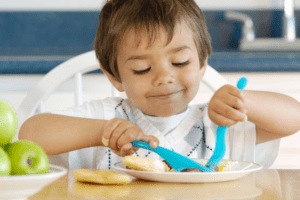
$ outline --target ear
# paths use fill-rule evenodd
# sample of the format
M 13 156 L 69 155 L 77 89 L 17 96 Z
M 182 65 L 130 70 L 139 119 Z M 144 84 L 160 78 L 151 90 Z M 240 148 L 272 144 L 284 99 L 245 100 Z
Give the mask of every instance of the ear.
M 206 71 L 208 63 L 208 56 L 205 60 L 204 65 L 201 67 L 199 75 L 199 78 L 202 79 Z
M 113 76 L 100 65 L 100 68 L 108 78 L 111 84 L 120 92 L 124 92 L 123 86 L 121 81 L 120 83 L 118 80 L 116 80 L 114 76 Z

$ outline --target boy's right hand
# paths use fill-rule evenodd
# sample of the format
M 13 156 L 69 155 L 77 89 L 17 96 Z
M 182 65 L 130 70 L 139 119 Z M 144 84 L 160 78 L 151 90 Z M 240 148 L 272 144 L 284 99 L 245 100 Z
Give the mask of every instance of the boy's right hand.
M 120 156 L 124 156 L 133 154 L 133 153 L 139 149 L 140 148 L 134 147 L 132 146 L 131 142 L 136 140 L 141 141 L 143 141 L 149 143 L 152 148 L 156 148 L 158 146 L 159 142 L 159 141 L 156 137 L 152 136 L 148 136 L 144 134 L 140 127 L 139 127 L 135 124 L 127 120 L 116 118 L 109 120 L 104 127 L 104 128 L 102 136 L 102 142 L 103 146 L 108 146 L 116 154 Z
M 225 85 L 217 90 L 211 99 L 209 103 L 208 110 L 208 115 L 212 122 L 219 126 L 227 126 L 229 127 L 238 123 L 239 122 L 246 121 L 247 119 L 247 111 L 245 107 L 245 101 L 244 92 L 233 86 L 228 84 L 229 85 Z

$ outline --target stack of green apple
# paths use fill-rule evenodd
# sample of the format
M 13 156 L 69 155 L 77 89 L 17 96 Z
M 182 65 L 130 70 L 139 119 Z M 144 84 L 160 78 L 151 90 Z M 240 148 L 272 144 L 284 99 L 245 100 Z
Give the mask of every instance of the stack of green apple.
M 17 117 L 14 110 L 11 105 L 4 101 L 0 101 L 0 176 L 16 175 L 37 174 L 47 173 L 49 169 L 49 163 L 48 158 L 46 154 L 42 148 L 37 144 L 33 142 L 24 140 L 20 140 L 15 142 L 11 142 L 14 137 L 17 130 Z

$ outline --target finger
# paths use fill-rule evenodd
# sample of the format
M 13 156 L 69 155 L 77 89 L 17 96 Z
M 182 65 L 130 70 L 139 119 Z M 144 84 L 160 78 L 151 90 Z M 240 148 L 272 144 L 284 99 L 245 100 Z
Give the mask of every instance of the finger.
M 209 104 L 209 110 L 211 109 L 217 112 L 219 112 L 218 111 L 220 107 L 224 103 L 236 109 L 242 113 L 247 114 L 247 109 L 246 111 L 244 102 L 235 96 L 232 95 L 226 92 L 227 93 L 223 93 L 221 96 L 211 100 Z
M 214 111 L 220 115 L 224 116 L 226 118 L 230 119 L 234 121 L 244 121 L 246 116 L 246 114 L 241 112 L 240 111 L 235 109 L 230 106 L 223 103 L 221 106 L 219 106 L 217 110 Z
M 116 127 L 111 135 L 109 145 L 110 143 L 110 148 L 113 149 L 119 150 L 125 143 L 129 143 L 127 142 L 122 142 L 122 140 L 120 140 L 120 137 L 125 138 L 129 135 L 128 132 L 130 131 L 128 131 L 130 128 L 132 132 L 131 126 L 132 128 L 132 124 L 126 121 L 121 122 L 123 123 L 119 123 L 117 127 Z
M 155 148 L 159 145 L 159 141 L 158 138 L 155 137 L 150 135 L 144 135 L 138 140 L 146 142 L 150 144 L 150 147 Z
M 125 145 L 121 148 L 120 152 L 120 156 L 132 155 L 135 151 L 133 149 L 133 145 L 132 147 L 131 143 L 129 143 Z
M 237 110 L 247 115 L 247 110 L 245 108 L 241 108 Z
M 111 135 L 113 132 L 113 130 L 122 122 L 118 119 L 111 119 L 113 120 L 109 120 L 105 126 L 103 131 L 102 138 L 102 144 L 105 146 L 109 146 L 109 142 Z
M 120 156 L 121 156 L 120 153 L 121 152 L 117 150 L 113 150 L 112 148 L 112 152 L 117 155 Z
M 225 117 L 234 121 L 244 121 L 246 116 L 247 116 L 246 114 L 239 111 L 225 104 L 217 110 L 217 113 Z
M 132 147 L 133 146 L 129 147 L 131 146 L 127 146 L 131 144 L 128 144 L 126 147 L 126 145 L 121 148 L 117 149 L 118 150 L 112 149 L 111 149 L 113 153 L 114 153 L 119 156 L 123 156 L 123 157 L 127 155 L 131 155 L 135 152 Z
M 120 135 L 119 139 L 118 137 L 117 145 L 120 147 L 122 147 L 127 144 L 133 142 L 131 141 L 140 140 L 138 139 L 142 136 L 140 135 L 144 135 L 143 131 L 137 126 L 136 125 L 131 127 L 130 127 L 124 131 L 122 135 Z
M 242 101 L 244 102 L 245 101 L 245 97 L 242 91 L 237 88 L 233 86 L 228 90 L 228 93 L 236 97 Z
M 227 126 L 229 127 L 234 125 L 238 123 L 238 122 L 225 117 L 217 113 L 214 112 L 210 114 L 212 122 L 213 120 L 215 124 L 219 126 Z
M 159 142 L 159 141 L 156 137 L 152 136 L 148 136 L 144 135 L 143 131 L 137 126 L 133 127 L 131 127 L 124 132 L 125 133 L 121 135 L 118 141 L 118 145 L 121 146 L 125 145 L 126 143 L 130 143 L 135 140 L 142 141 L 149 143 L 152 148 L 156 148 L 158 146 Z M 137 148 L 133 149 L 136 151 L 139 149 Z
M 222 103 L 223 102 L 228 105 L 238 110 L 241 109 L 245 108 L 244 107 L 244 102 L 240 99 L 237 97 L 230 94 L 226 94 L 222 99 Z

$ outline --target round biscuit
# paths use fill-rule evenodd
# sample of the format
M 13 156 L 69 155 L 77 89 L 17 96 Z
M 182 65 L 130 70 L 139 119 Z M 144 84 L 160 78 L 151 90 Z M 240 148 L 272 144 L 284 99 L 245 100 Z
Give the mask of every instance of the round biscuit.
M 131 156 L 125 156 L 123 162 L 124 165 L 131 169 L 138 170 L 146 171 L 161 172 L 166 172 L 170 170 L 170 168 L 162 161 L 158 159 L 150 158 L 139 157 L 130 155 Z
M 86 182 L 104 184 L 127 184 L 131 182 L 131 180 L 129 176 L 123 175 L 118 173 L 114 171 L 108 170 L 98 170 L 80 169 L 76 169 L 72 171 L 72 174 L 75 180 L 82 182 Z

